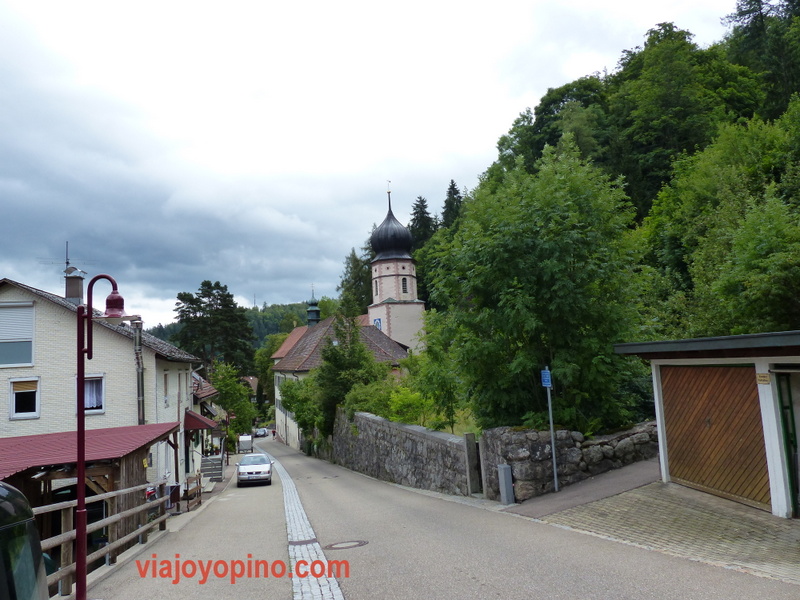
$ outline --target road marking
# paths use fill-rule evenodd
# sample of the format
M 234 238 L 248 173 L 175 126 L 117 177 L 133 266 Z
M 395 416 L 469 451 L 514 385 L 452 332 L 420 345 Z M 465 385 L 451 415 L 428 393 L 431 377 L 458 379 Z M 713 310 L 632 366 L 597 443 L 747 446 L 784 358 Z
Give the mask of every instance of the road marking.
M 294 572 L 296 564 L 299 560 L 305 560 L 308 566 L 314 561 L 327 562 L 326 558 L 307 517 L 294 484 L 290 476 L 283 466 L 273 457 L 275 469 L 279 474 L 283 490 L 288 539 L 288 548 L 291 565 L 291 571 Z M 302 578 L 292 577 L 293 591 L 293 600 L 344 600 L 344 596 L 335 577 L 309 577 Z

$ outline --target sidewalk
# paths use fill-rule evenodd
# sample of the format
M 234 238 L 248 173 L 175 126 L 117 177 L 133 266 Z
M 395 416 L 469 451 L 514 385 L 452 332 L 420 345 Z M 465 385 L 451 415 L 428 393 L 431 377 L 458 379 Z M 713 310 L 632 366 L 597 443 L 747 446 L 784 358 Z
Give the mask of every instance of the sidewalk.
M 147 544 L 136 544 L 118 556 L 115 565 L 100 567 L 87 574 L 87 591 L 116 572 L 123 565 L 135 559 L 146 552 L 152 552 L 152 546 L 169 533 L 179 531 L 188 524 L 203 510 L 225 489 L 235 474 L 236 470 L 235 463 L 238 459 L 238 455 L 231 455 L 230 465 L 224 467 L 223 481 L 217 482 L 211 492 L 202 492 L 202 503 L 190 511 L 185 511 L 186 501 L 181 501 L 182 512 L 172 514 L 166 521 L 166 531 L 161 531 L 156 528 L 149 533 Z M 75 600 L 75 592 L 73 587 L 73 593 L 67 596 L 57 596 L 66 600 Z
M 503 511 L 603 538 L 672 555 L 800 585 L 800 520 L 775 517 L 767 512 L 673 483 L 661 483 L 657 459 L 627 466 L 562 489 L 557 493 L 532 499 Z

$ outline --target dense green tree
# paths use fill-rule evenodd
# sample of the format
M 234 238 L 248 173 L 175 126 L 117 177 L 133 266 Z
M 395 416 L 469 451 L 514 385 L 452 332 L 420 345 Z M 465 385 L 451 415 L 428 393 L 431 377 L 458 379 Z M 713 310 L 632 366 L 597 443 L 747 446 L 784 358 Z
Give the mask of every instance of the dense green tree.
M 784 116 L 773 124 L 755 118 L 745 124 L 724 126 L 718 137 L 703 151 L 676 164 L 675 178 L 661 192 L 642 228 L 642 246 L 648 249 L 647 262 L 655 271 L 650 289 L 659 288 L 647 302 L 657 337 L 679 337 L 727 334 L 761 330 L 765 323 L 789 323 L 775 303 L 765 300 L 762 291 L 755 292 L 752 284 L 747 284 L 750 296 L 761 298 L 761 306 L 776 310 L 773 318 L 762 314 L 758 323 L 745 316 L 754 312 L 747 305 L 744 287 L 737 288 L 734 282 L 756 281 L 755 273 L 745 274 L 757 265 L 785 288 L 792 289 L 786 278 L 791 269 L 788 263 L 764 256 L 755 261 L 751 250 L 746 251 L 742 236 L 745 230 L 752 240 L 758 240 L 755 212 L 763 210 L 774 216 L 785 210 L 787 224 L 798 214 L 798 165 L 800 146 L 797 142 L 800 131 L 800 101 L 794 101 Z M 792 247 L 792 230 L 777 222 L 773 226 L 777 243 Z M 742 300 L 726 299 L 725 294 L 738 289 Z M 765 251 L 773 247 L 762 240 L 758 242 Z
M 168 341 L 174 337 L 180 329 L 181 325 L 175 321 L 166 325 L 162 324 L 159 324 L 151 328 L 146 329 L 146 332 L 164 341 Z
M 254 349 L 260 348 L 267 336 L 277 333 L 288 333 L 295 327 L 305 324 L 307 304 L 301 302 L 289 304 L 273 304 L 268 306 L 265 302 L 259 309 L 255 307 L 246 309 L 246 316 L 253 330 L 253 345 Z
M 411 219 L 408 226 L 408 229 L 412 236 L 413 243 L 412 248 L 412 252 L 423 246 L 431 237 L 435 232 L 437 228 L 436 221 L 429 211 L 427 201 L 424 197 L 418 196 L 413 205 Z
M 796 0 L 773 2 L 762 0 L 738 0 L 735 11 L 724 19 L 733 29 L 725 43 L 732 61 L 748 67 L 761 76 L 766 99 L 760 111 L 761 116 L 768 119 L 778 118 L 785 110 L 792 94 L 800 92 L 800 4 Z
M 310 376 L 300 380 L 288 380 L 282 384 L 280 388 L 282 405 L 294 415 L 294 419 L 307 440 L 313 440 L 317 431 L 323 426 L 323 415 L 320 397 L 320 390 L 317 384 L 316 376 L 313 372 Z
M 555 378 L 559 422 L 572 427 L 595 428 L 598 419 L 608 426 L 620 423 L 630 416 L 619 392 L 628 364 L 613 354 L 611 343 L 625 339 L 634 322 L 628 287 L 632 267 L 626 232 L 634 216 L 620 185 L 581 159 L 571 136 L 566 136 L 558 149 L 547 148 L 534 176 L 527 173 L 523 165 L 509 172 L 501 186 L 476 190 L 453 241 L 438 253 L 431 295 L 447 308 L 444 319 L 428 322 L 427 346 L 443 355 L 441 376 L 452 374 L 452 387 L 466 394 L 481 427 L 518 424 L 528 412 L 545 410 L 544 394 L 538 380 L 539 370 L 549 364 Z
M 341 307 L 341 303 L 339 299 L 335 298 L 331 298 L 327 296 L 323 296 L 319 301 L 318 304 L 320 311 L 320 318 L 323 320 L 339 312 Z
M 722 123 L 752 116 L 760 104 L 761 96 L 755 77 L 749 70 L 733 67 L 717 49 L 701 50 L 692 40 L 692 34 L 669 23 L 663 23 L 649 32 L 644 48 L 626 56 L 621 71 L 610 81 L 613 91 L 609 96 L 609 122 L 612 129 L 607 166 L 611 171 L 625 176 L 628 193 L 642 218 L 648 213 L 652 200 L 671 174 L 672 161 L 683 153 L 691 153 L 709 143 Z
M 215 402 L 229 415 L 229 434 L 241 435 L 251 433 L 254 421 L 257 416 L 257 411 L 250 399 L 250 387 L 241 381 L 237 367 L 231 364 L 222 362 L 215 362 L 209 376 L 211 384 L 219 392 Z
M 172 340 L 181 348 L 201 358 L 207 369 L 214 362 L 222 362 L 234 364 L 241 374 L 248 373 L 252 365 L 253 348 L 251 344 L 252 328 L 247 318 L 245 309 L 237 305 L 232 294 L 228 292 L 227 286 L 207 280 L 202 282 L 196 295 L 188 292 L 178 293 L 175 311 L 181 327 Z
M 540 157 L 543 149 L 548 140 L 547 133 L 537 132 L 534 127 L 534 113 L 528 106 L 514 121 L 507 134 L 500 137 L 497 143 L 498 158 L 494 166 L 498 171 L 494 172 L 490 166 L 489 174 L 494 178 L 502 179 L 502 173 L 516 168 L 519 159 L 527 172 L 533 172 L 535 164 Z M 540 129 L 549 132 L 551 128 L 542 123 Z M 544 116 L 542 120 L 548 120 Z
M 463 198 L 455 182 L 451 178 L 447 191 L 441 214 L 441 227 L 450 228 L 455 224 L 460 214 Z
M 751 208 L 732 237 L 732 249 L 722 266 L 719 276 L 710 288 L 716 311 L 715 325 L 728 320 L 729 324 L 721 333 L 730 334 L 794 330 L 800 329 L 800 217 L 782 201 L 769 195 L 763 203 Z
M 599 76 L 595 75 L 580 78 L 557 88 L 549 88 L 533 111 L 528 108 L 516 119 L 508 133 L 498 140 L 498 163 L 506 170 L 515 169 L 518 157 L 522 159 L 525 170 L 531 174 L 546 145 L 556 145 L 565 131 L 573 132 L 579 147 L 585 156 L 589 157 L 598 151 L 597 142 L 605 135 L 601 124 L 605 110 L 605 85 Z

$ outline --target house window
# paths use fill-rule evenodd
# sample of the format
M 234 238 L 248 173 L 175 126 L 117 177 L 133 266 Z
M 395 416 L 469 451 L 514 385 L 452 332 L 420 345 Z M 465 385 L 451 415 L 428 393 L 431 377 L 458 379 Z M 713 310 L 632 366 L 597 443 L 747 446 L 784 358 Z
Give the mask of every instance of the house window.
M 378 284 L 377 279 L 374 283 L 374 294 L 377 298 L 378 294 Z
M 84 406 L 86 414 L 100 414 L 105 412 L 105 402 L 104 379 L 102 376 L 87 376 L 85 380 L 85 387 Z
M 408 292 L 408 285 L 407 278 L 403 277 L 401 281 L 402 287 L 402 293 L 407 294 Z
M 33 303 L 2 303 L 0 307 L 0 366 L 33 365 Z
M 15 419 L 23 419 L 38 418 L 40 410 L 39 391 L 38 379 L 27 380 L 11 380 L 10 384 L 11 388 L 10 393 L 10 418 Z
M 167 407 L 169 406 L 169 390 L 168 385 L 169 377 L 167 371 L 163 375 L 163 386 L 164 406 Z

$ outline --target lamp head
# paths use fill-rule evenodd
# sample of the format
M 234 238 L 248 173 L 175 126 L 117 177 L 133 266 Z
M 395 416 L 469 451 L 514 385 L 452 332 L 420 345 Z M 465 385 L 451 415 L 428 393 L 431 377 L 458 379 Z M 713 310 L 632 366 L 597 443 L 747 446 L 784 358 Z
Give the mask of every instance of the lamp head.
M 109 295 L 106 300 L 106 310 L 104 316 L 110 318 L 120 318 L 125 315 L 124 308 L 124 299 L 115 288 Z

